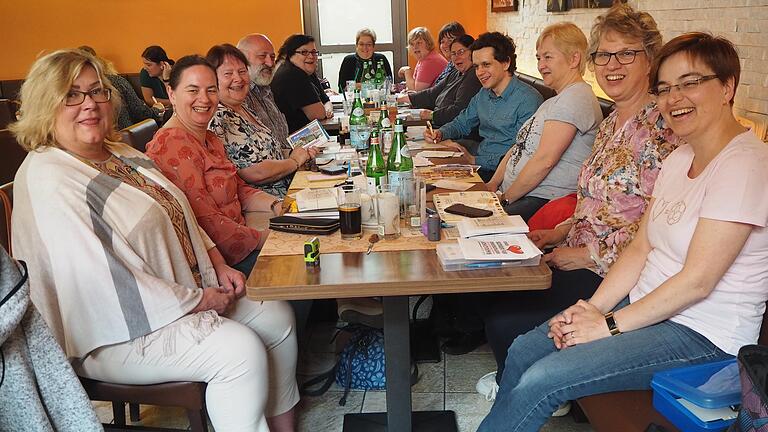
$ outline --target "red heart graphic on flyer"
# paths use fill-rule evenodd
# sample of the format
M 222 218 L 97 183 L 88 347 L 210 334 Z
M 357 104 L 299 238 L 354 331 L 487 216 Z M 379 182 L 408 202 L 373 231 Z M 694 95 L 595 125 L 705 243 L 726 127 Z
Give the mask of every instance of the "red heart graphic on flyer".
M 518 245 L 511 245 L 506 249 L 509 251 L 516 254 L 523 254 L 523 252 L 522 248 Z

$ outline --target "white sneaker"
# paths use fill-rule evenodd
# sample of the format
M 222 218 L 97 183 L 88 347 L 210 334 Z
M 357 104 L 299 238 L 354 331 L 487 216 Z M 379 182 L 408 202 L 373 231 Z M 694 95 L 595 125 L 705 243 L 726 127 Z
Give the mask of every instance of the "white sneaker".
M 568 401 L 563 404 L 554 412 L 553 411 L 552 417 L 561 417 L 567 415 L 570 411 L 571 407 L 571 403 L 572 402 Z
M 494 401 L 499 388 L 499 387 L 496 381 L 496 376 L 497 372 L 495 371 L 485 375 L 478 380 L 476 387 L 477 392 L 485 397 L 487 401 Z

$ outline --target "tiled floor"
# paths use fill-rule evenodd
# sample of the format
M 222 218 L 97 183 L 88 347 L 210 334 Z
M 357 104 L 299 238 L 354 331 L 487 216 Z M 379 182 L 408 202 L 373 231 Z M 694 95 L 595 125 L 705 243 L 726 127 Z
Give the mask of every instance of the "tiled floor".
M 420 380 L 413 388 L 413 406 L 415 410 L 455 410 L 460 432 L 474 432 L 492 404 L 475 392 L 476 380 L 495 367 L 494 359 L 487 347 L 482 347 L 472 353 L 461 356 L 444 355 L 440 363 L 419 364 Z M 344 390 L 335 384 L 324 395 L 317 397 L 303 397 L 297 409 L 297 432 L 342 432 L 343 414 L 365 412 L 380 412 L 386 409 L 385 393 L 381 391 L 350 391 L 345 407 L 338 404 Z M 142 424 L 152 426 L 186 428 L 188 425 L 184 411 L 179 409 L 142 406 Z M 328 343 L 332 329 L 332 325 L 319 325 L 314 328 L 310 343 L 310 350 L 315 353 L 328 355 L 333 352 L 334 346 Z M 570 415 L 560 418 L 554 418 L 541 429 L 545 432 L 591 432 L 592 428 L 587 424 L 576 424 Z M 109 423 L 112 419 L 111 407 L 102 403 L 95 403 L 99 417 Z

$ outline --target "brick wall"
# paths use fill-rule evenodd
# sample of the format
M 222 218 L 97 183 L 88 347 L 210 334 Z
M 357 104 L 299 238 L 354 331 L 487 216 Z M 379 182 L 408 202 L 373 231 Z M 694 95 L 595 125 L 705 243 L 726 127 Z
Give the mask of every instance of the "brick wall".
M 649 12 L 656 19 L 665 41 L 687 31 L 707 31 L 724 36 L 737 45 L 741 59 L 742 69 L 741 80 L 735 100 L 735 113 L 755 122 L 763 136 L 768 122 L 768 0 L 630 0 L 630 4 L 635 8 Z M 595 17 L 605 9 L 575 9 L 561 13 L 546 13 L 546 0 L 520 0 L 521 6 L 518 12 L 491 13 L 488 6 L 488 30 L 506 32 L 514 39 L 518 47 L 518 70 L 529 75 L 539 76 L 536 68 L 535 53 L 535 42 L 542 29 L 551 23 L 563 21 L 572 21 L 588 35 Z M 598 95 L 604 96 L 588 70 L 586 78 Z

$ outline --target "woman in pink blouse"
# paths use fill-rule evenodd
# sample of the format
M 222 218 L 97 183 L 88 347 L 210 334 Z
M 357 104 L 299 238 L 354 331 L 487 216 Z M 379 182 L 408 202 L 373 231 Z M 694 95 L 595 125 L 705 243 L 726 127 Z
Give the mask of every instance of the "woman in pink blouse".
M 199 56 L 186 56 L 174 66 L 169 84 L 171 101 L 174 107 L 174 115 L 155 135 L 153 139 L 147 146 L 146 154 L 152 158 L 168 179 L 184 191 L 191 204 L 198 222 L 217 245 L 228 264 L 248 275 L 268 234 L 267 230 L 261 231 L 247 226 L 243 211 L 270 211 L 277 215 L 282 212 L 282 200 L 252 187 L 243 181 L 237 174 L 237 169 L 228 158 L 223 144 L 217 136 L 206 128 L 215 112 L 219 101 L 216 72 L 206 60 Z
M 408 66 L 404 66 L 399 69 L 398 74 L 406 80 L 406 88 L 409 90 L 417 91 L 432 87 L 440 74 L 447 65 L 447 61 L 436 49 L 436 45 L 434 39 L 426 27 L 416 27 L 409 32 L 408 37 L 408 43 L 409 51 L 418 62 L 413 70 Z
M 637 232 L 640 220 L 649 202 L 663 159 L 677 147 L 678 139 L 666 125 L 649 92 L 649 71 L 655 54 L 662 47 L 662 39 L 655 22 L 649 14 L 635 11 L 626 5 L 618 5 L 597 19 L 590 36 L 591 67 L 601 88 L 615 103 L 615 110 L 601 123 L 590 155 L 585 162 L 578 179 L 576 209 L 573 217 L 553 229 L 533 231 L 528 235 L 539 248 L 555 248 L 543 258 L 553 270 L 551 290 L 539 292 L 506 293 L 494 296 L 493 301 L 482 300 L 486 336 L 496 358 L 499 373 L 493 372 L 482 377 L 477 385 L 478 391 L 491 399 L 498 388 L 497 381 L 501 378 L 508 348 L 514 339 L 579 300 L 589 298 L 595 291 L 610 267 Z

